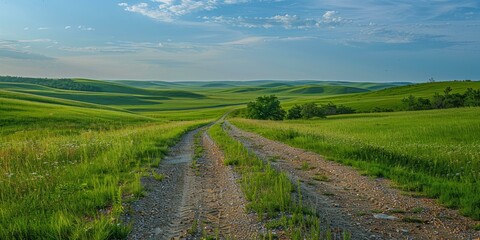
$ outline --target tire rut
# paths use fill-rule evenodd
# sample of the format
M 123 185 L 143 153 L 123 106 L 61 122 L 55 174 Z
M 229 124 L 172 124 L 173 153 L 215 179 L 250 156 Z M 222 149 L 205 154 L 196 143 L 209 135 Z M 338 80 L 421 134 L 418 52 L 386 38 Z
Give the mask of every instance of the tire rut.
M 246 213 L 246 201 L 237 183 L 238 177 L 234 173 L 231 168 L 223 164 L 223 155 L 207 134 L 202 134 L 201 143 L 205 151 L 204 156 L 197 160 L 196 168 L 191 167 L 194 153 L 194 138 L 195 134 L 207 128 L 205 127 L 187 133 L 178 144 L 171 148 L 170 152 L 155 171 L 166 176 L 162 182 L 149 177 L 142 178 L 142 184 L 147 191 L 147 195 L 129 206 L 130 210 L 123 220 L 132 224 L 132 230 L 127 239 L 201 239 L 206 236 L 213 236 L 222 239 L 255 239 L 262 226 L 256 219 L 255 213 Z
M 476 239 L 480 238 L 480 232 L 469 229 L 477 222 L 459 215 L 456 211 L 439 206 L 432 199 L 416 198 L 404 195 L 398 190 L 391 187 L 391 182 L 385 179 L 373 179 L 360 175 L 355 169 L 329 161 L 324 160 L 320 155 L 286 145 L 239 129 L 226 121 L 223 126 L 231 136 L 243 143 L 245 147 L 252 151 L 263 160 L 275 159 L 275 161 L 270 161 L 273 167 L 284 172 L 295 182 L 300 182 L 303 197 L 312 208 L 316 209 L 323 221 L 331 227 L 349 230 L 352 234 L 352 239 Z M 391 220 L 376 218 L 375 213 L 385 213 L 396 218 Z M 314 176 L 328 176 L 328 181 L 316 181 Z M 309 169 L 301 169 L 306 165 Z M 420 208 L 422 212 L 415 212 Z
M 202 144 L 205 150 L 204 158 L 199 159 L 198 179 L 199 199 L 197 210 L 198 212 L 197 221 L 204 231 L 206 230 L 209 235 L 217 235 L 221 239 L 255 239 L 262 226 L 256 220 L 256 215 L 252 213 L 246 213 L 246 206 L 247 202 L 244 198 L 238 182 L 239 176 L 235 174 L 230 166 L 225 166 L 223 162 L 223 154 L 208 135 L 205 132 L 202 137 Z M 202 237 L 200 231 L 195 237 Z

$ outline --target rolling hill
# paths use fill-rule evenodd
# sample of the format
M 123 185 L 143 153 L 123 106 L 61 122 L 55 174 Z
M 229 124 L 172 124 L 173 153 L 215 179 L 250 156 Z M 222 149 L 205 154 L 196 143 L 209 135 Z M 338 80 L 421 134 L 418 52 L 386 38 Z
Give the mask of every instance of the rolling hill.
M 457 93 L 464 92 L 467 88 L 480 89 L 480 81 L 449 81 L 445 82 L 422 83 L 404 86 L 393 87 L 380 90 L 354 94 L 304 98 L 299 98 L 285 103 L 286 108 L 295 104 L 299 104 L 313 101 L 322 104 L 330 102 L 337 104 L 342 104 L 351 107 L 360 111 L 371 111 L 376 107 L 398 111 L 403 109 L 402 99 L 411 95 L 418 97 L 431 98 L 436 93 L 442 93 L 446 87 L 450 87 L 453 89 L 452 93 Z

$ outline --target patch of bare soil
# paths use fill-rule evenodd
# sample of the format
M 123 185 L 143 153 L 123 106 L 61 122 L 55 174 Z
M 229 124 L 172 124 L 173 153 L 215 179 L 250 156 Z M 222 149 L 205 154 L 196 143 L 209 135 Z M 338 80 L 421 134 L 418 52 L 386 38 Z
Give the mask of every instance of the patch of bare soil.
M 202 144 L 205 149 L 205 155 L 198 160 L 196 168 L 192 168 L 192 161 L 194 150 L 194 136 L 200 129 L 186 134 L 178 144 L 172 148 L 169 154 L 155 171 L 165 176 L 164 181 L 158 181 L 150 177 L 141 180 L 147 191 L 147 196 L 131 204 L 128 213 L 124 216 L 125 222 L 132 224 L 132 231 L 128 239 L 199 239 L 209 236 L 221 239 L 253 239 L 263 226 L 257 222 L 254 214 L 248 214 L 245 209 L 246 202 L 239 187 L 236 182 L 237 178 L 230 167 L 223 165 L 223 155 L 207 135 L 203 133 Z
M 435 200 L 411 196 L 392 187 L 392 183 L 385 179 L 374 179 L 361 175 L 356 169 L 326 160 L 320 155 L 264 138 L 256 134 L 242 131 L 226 121 L 225 125 L 231 136 L 240 141 L 248 148 L 265 161 L 269 161 L 276 168 L 288 174 L 291 179 L 301 183 L 302 193 L 308 200 L 309 205 L 315 208 L 325 223 L 331 227 L 344 229 L 352 232 L 352 239 L 480 239 L 480 232 L 470 228 L 479 222 L 477 222 L 462 216 L 457 211 L 443 207 L 437 204 Z
M 198 179 L 198 197 L 197 214 L 196 219 L 199 226 L 203 226 L 203 231 L 207 230 L 209 236 L 217 236 L 217 232 L 220 239 L 255 239 L 263 226 L 256 221 L 257 217 L 255 213 L 246 213 L 246 206 L 247 202 L 244 198 L 238 182 L 239 176 L 235 174 L 231 166 L 225 166 L 223 162 L 224 158 L 223 154 L 213 141 L 207 134 L 203 134 L 202 141 L 205 151 L 204 157 L 199 160 Z M 198 232 L 195 237 L 199 237 L 204 233 Z

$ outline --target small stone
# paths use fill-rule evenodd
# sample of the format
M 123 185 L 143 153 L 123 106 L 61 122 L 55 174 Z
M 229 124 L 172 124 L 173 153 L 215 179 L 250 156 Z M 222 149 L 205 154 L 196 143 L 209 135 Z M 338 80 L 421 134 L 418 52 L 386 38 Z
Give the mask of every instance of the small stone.
M 379 219 L 392 220 L 396 220 L 397 218 L 397 217 L 385 214 L 374 214 L 374 216 L 373 214 L 374 218 Z

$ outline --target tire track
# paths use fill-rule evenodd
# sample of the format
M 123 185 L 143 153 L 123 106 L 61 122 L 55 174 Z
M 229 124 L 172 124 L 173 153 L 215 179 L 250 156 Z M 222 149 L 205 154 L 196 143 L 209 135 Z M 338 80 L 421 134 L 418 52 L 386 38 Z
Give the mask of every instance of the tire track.
M 197 169 L 192 169 L 192 160 L 194 153 L 194 136 L 198 131 L 203 131 L 206 127 L 187 133 L 178 144 L 171 148 L 170 152 L 155 171 L 165 176 L 164 181 L 157 181 L 151 177 L 143 178 L 142 183 L 148 194 L 143 198 L 131 204 L 129 213 L 125 215 L 124 221 L 132 223 L 132 231 L 127 239 L 201 239 L 207 236 L 216 237 L 220 239 L 255 239 L 258 232 L 262 229 L 262 225 L 256 221 L 256 215 L 252 213 L 246 213 L 246 202 L 237 182 L 238 178 L 231 168 L 223 164 L 223 154 L 206 133 L 202 134 L 201 144 L 205 150 L 204 155 L 197 162 Z
M 476 222 L 460 215 L 456 211 L 439 206 L 433 199 L 415 198 L 403 194 L 398 190 L 390 187 L 390 181 L 383 179 L 373 179 L 360 175 L 355 169 L 329 161 L 324 160 L 320 155 L 286 145 L 239 129 L 225 121 L 224 127 L 230 135 L 241 142 L 263 160 L 276 159 L 270 163 L 276 168 L 288 174 L 293 182 L 301 181 L 302 194 L 307 196 L 310 205 L 324 218 L 323 222 L 335 228 L 341 228 L 351 231 L 353 239 L 480 239 L 480 232 L 470 229 Z M 387 213 L 393 220 L 384 219 L 375 217 L 376 213 Z M 325 181 L 316 181 L 314 176 L 325 176 L 329 179 Z M 304 166 L 309 166 L 305 170 Z

